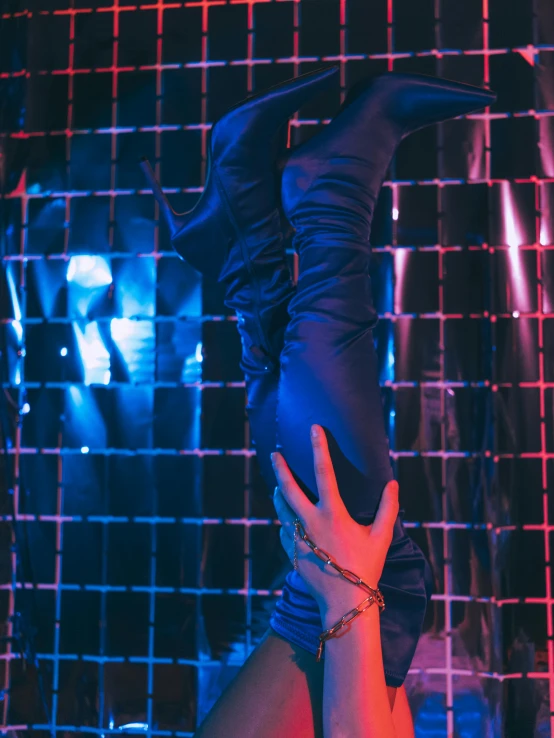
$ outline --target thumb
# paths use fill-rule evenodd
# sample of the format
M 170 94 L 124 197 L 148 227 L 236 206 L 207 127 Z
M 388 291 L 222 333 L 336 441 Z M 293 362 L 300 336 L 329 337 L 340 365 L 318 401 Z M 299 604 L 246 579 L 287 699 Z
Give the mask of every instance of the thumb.
M 388 482 L 384 489 L 372 528 L 372 534 L 381 537 L 390 541 L 392 538 L 394 525 L 398 515 L 399 509 L 399 484 L 394 480 Z

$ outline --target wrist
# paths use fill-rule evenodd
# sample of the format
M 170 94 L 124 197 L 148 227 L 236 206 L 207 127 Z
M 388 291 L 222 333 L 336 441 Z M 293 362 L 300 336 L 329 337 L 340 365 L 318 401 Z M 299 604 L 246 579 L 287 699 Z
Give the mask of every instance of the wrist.
M 351 586 L 343 591 L 335 593 L 331 596 L 327 596 L 318 602 L 324 630 L 327 630 L 337 623 L 344 616 L 352 610 L 363 603 L 370 594 L 360 587 Z M 379 614 L 379 607 L 375 601 L 368 609 Z

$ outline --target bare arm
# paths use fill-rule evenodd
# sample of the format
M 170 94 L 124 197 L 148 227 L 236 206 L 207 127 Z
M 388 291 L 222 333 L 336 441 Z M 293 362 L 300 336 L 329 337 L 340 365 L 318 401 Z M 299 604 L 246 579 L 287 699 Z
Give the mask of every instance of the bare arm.
M 312 439 L 319 498 L 317 505 L 312 504 L 297 485 L 284 460 L 279 454 L 274 454 L 274 463 L 279 484 L 274 500 L 281 523 L 281 539 L 288 556 L 294 561 L 294 519 L 299 518 L 308 536 L 322 549 L 328 552 L 341 567 L 352 571 L 375 589 L 380 578 L 398 512 L 398 485 L 390 482 L 385 489 L 373 526 L 361 526 L 350 517 L 339 495 L 324 432 L 315 426 L 315 435 Z M 396 738 L 382 660 L 378 606 L 374 604 L 333 637 L 326 641 L 323 696 L 323 722 L 325 738 Z M 349 582 L 315 556 L 303 540 L 296 542 L 298 570 L 319 604 L 324 629 L 328 629 L 365 599 L 367 592 Z
M 396 735 L 384 676 L 379 625 L 379 611 L 376 605 L 372 607 L 343 629 L 344 635 L 329 640 L 325 647 L 323 711 L 324 738 L 349 738 L 357 736 L 392 738 Z M 323 615 L 323 628 L 328 628 L 336 622 L 349 610 L 359 604 L 361 596 L 357 595 L 349 603 L 346 598 L 343 607 Z

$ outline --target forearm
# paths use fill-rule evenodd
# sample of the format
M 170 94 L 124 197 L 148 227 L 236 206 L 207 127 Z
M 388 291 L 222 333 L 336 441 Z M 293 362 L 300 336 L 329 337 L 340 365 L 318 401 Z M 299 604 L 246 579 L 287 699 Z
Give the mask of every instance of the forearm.
M 367 738 L 396 738 L 384 674 L 379 623 L 379 609 L 373 604 L 369 609 L 340 631 L 339 636 L 329 639 L 325 645 L 323 720 L 325 738 L 351 738 L 358 735 Z M 329 628 L 349 610 L 359 604 L 365 598 L 361 589 L 352 601 L 352 593 L 344 604 L 329 606 L 322 611 L 324 628 Z

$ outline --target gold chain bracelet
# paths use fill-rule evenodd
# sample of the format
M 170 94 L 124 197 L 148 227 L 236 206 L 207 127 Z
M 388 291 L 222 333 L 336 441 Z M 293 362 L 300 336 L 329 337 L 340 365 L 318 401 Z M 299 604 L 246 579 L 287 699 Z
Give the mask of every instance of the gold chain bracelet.
M 294 524 L 294 548 L 293 569 L 298 570 L 297 540 L 299 536 L 309 547 L 321 561 L 335 569 L 344 579 L 368 592 L 369 596 L 359 605 L 347 613 L 336 623 L 330 628 L 324 631 L 319 637 L 320 641 L 315 660 L 319 662 L 323 653 L 325 642 L 336 635 L 342 628 L 364 612 L 376 602 L 381 612 L 385 609 L 385 604 L 383 596 L 380 590 L 371 587 L 355 574 L 349 570 L 341 568 L 328 553 L 318 547 L 307 535 L 299 519 L 295 519 Z
M 319 637 L 320 641 L 316 655 L 316 662 L 319 662 L 323 653 L 325 642 L 331 638 L 346 625 L 351 622 L 357 617 L 367 610 L 375 602 L 374 598 L 370 595 L 359 605 L 347 613 L 333 626 L 322 633 Z

